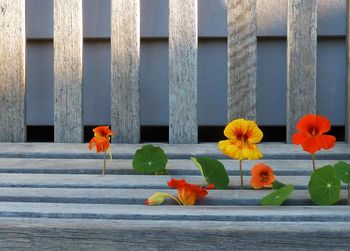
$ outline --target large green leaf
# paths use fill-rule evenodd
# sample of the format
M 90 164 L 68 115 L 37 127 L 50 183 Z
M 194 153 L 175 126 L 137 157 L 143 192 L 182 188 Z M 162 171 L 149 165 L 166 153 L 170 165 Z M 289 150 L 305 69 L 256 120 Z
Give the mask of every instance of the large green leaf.
M 322 205 L 331 205 L 337 202 L 340 198 L 340 191 L 341 187 L 340 180 L 336 176 L 335 172 L 332 166 L 328 165 L 318 169 L 313 172 L 308 186 L 311 199 L 315 204 Z
M 153 146 L 154 145 L 146 145 L 139 149 L 137 150 L 134 156 L 132 163 L 133 167 L 137 173 L 141 174 L 152 173 L 158 173 L 164 170 L 166 166 L 168 159 L 162 148 Z
M 284 186 L 273 192 L 264 197 L 260 202 L 261 205 L 266 206 L 280 206 L 290 195 L 293 191 L 294 189 L 293 185 L 284 185 Z
M 216 188 L 221 189 L 226 189 L 229 183 L 229 178 L 225 169 L 224 165 L 219 161 L 212 158 L 205 157 L 195 158 L 193 157 L 191 158 L 193 162 L 200 171 L 208 184 L 214 184 Z
M 338 179 L 345 183 L 349 184 L 350 182 L 350 164 L 343 161 L 340 161 L 334 165 L 335 174 Z

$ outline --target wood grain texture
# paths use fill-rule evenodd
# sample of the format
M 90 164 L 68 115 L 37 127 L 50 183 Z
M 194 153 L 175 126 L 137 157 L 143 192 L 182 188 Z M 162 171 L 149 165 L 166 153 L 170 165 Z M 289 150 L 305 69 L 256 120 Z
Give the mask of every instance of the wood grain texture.
M 178 179 L 186 178 L 189 183 L 199 184 L 203 183 L 203 178 L 199 176 L 183 175 L 172 176 L 164 175 L 160 176 L 144 175 L 123 175 L 121 180 L 119 175 L 109 175 L 104 177 L 99 174 L 77 174 L 73 175 L 69 174 L 34 174 L 12 173 L 0 173 L 0 178 L 2 181 L 0 187 L 17 187 L 40 188 L 108 188 L 119 189 L 126 188 L 131 189 L 135 188 L 140 189 L 144 188 L 153 189 L 168 189 L 167 181 L 174 177 Z M 279 181 L 286 184 L 293 184 L 297 190 L 306 189 L 310 179 L 309 176 L 278 176 Z M 239 176 L 229 176 L 230 180 L 229 187 L 231 189 L 239 189 Z M 244 189 L 250 189 L 250 176 L 245 176 Z
M 25 36 L 25 3 L 21 0 L 0 0 L 0 85 L 0 142 L 23 142 L 26 140 L 25 107 Z
M 316 113 L 316 69 L 317 47 L 317 0 L 288 0 L 288 26 L 287 49 L 287 142 L 291 143 L 292 134 L 296 131 L 295 127 L 300 118 L 305 114 Z
M 348 250 L 350 243 L 350 226 L 348 222 L 333 224 L 329 222 L 236 222 L 180 221 L 135 221 L 129 220 L 51 219 L 3 218 L 0 225 L 0 248 L 6 250 L 63 250 L 140 250 L 140 246 L 146 250 L 232 250 Z M 274 240 L 268 241 L 272 235 Z
M 123 143 L 138 143 L 140 139 L 139 97 L 139 79 L 140 57 L 140 5 L 139 0 L 111 0 L 111 82 L 111 119 L 112 129 L 118 133 L 118 137 L 116 137 L 116 142 Z
M 345 125 L 345 139 L 349 144 L 350 142 L 350 1 L 348 0 L 346 1 L 347 17 L 347 26 L 346 33 L 347 31 L 346 38 L 347 49 L 346 68 L 347 66 L 346 73 L 347 80 L 346 87 L 346 104 L 345 111 L 346 115 L 345 116 L 346 120 Z
M 239 118 L 243 118 L 247 119 L 256 120 L 256 94 L 257 72 L 257 29 L 256 0 L 228 0 L 227 36 L 228 56 L 228 121 Z
M 82 5 L 82 0 L 55 0 L 54 3 L 54 101 L 54 112 L 55 142 L 76 143 L 83 142 L 83 86 L 82 82 L 83 74 L 83 65 L 82 61 L 83 51 Z
M 197 0 L 170 0 L 169 3 L 169 142 L 174 144 L 178 143 L 182 144 L 187 143 L 198 143 L 197 111 L 197 75 L 198 29 L 197 18 L 198 14 L 197 5 Z
M 87 144 L 45 143 L 0 143 L 0 158 L 21 158 L 68 159 L 102 159 L 104 154 L 97 154 L 92 151 L 87 151 Z M 159 143 L 155 145 L 163 148 L 169 158 L 176 159 L 188 159 L 193 156 L 202 157 L 211 157 L 221 159 L 228 159 L 218 148 L 216 143 L 188 144 L 165 144 Z M 264 160 L 269 159 L 292 160 L 307 160 L 311 161 L 310 156 L 307 152 L 303 151 L 301 147 L 289 144 L 279 143 L 262 143 L 257 146 L 264 154 Z M 335 147 L 327 151 L 320 151 L 317 155 L 317 160 L 350 160 L 350 144 L 338 142 Z M 113 155 L 113 159 L 132 159 L 136 150 L 142 147 L 142 144 L 111 144 L 111 150 Z

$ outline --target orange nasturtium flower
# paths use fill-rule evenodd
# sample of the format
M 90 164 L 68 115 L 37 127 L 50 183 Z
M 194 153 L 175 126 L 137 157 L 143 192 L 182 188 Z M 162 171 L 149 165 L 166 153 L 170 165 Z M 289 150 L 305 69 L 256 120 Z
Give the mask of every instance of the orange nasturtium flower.
M 327 150 L 335 146 L 336 139 L 334 136 L 328 135 L 323 134 L 331 130 L 331 123 L 326 117 L 319 115 L 309 114 L 302 117 L 297 124 L 296 129 L 297 127 L 297 131 L 292 137 L 292 143 L 297 145 L 301 144 L 303 150 L 312 154 L 313 166 L 315 171 L 315 153 L 320 150 L 323 149 Z
M 104 152 L 104 164 L 102 173 L 103 175 L 105 174 L 106 162 L 106 153 L 108 150 L 110 157 L 112 160 L 112 156 L 110 148 L 110 142 L 111 138 L 114 134 L 111 129 L 107 126 L 99 126 L 93 129 L 94 135 L 94 136 L 90 141 L 88 148 L 90 150 L 95 147 L 97 153 L 102 152 Z
M 240 160 L 241 189 L 243 187 L 242 162 L 244 159 L 253 160 L 261 158 L 263 156 L 262 154 L 256 145 L 258 143 L 262 140 L 263 136 L 262 132 L 254 121 L 241 119 L 236 119 L 229 123 L 224 130 L 224 135 L 229 139 L 220 141 L 218 144 L 219 149 L 226 155 L 230 157 L 235 159 Z
M 263 187 L 268 188 L 272 187 L 273 182 L 276 180 L 276 176 L 275 176 L 271 167 L 263 163 L 259 163 L 252 168 L 251 173 L 252 177 L 250 182 L 252 187 L 255 189 L 259 189 Z
M 153 195 L 144 201 L 146 205 L 158 205 L 163 203 L 166 198 L 171 198 L 181 205 L 187 206 L 188 205 L 195 205 L 197 199 L 205 197 L 208 193 L 207 190 L 214 188 L 214 184 L 209 184 L 205 189 L 195 184 L 187 183 L 185 179 L 177 180 L 173 178 L 167 183 L 170 188 L 177 188 L 177 199 L 174 195 L 158 192 Z

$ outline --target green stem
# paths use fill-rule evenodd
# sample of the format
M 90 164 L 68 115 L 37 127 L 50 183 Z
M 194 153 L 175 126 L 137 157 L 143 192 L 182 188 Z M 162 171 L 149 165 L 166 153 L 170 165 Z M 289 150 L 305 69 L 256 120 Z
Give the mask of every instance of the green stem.
M 103 166 L 102 175 L 105 175 L 106 169 L 106 150 L 104 153 L 104 162 Z
M 348 205 L 350 205 L 350 183 L 347 184 L 348 196 Z
M 313 172 L 314 171 L 316 170 L 316 166 L 315 162 L 316 158 L 315 154 L 310 155 L 312 156 Z
M 171 198 L 176 201 L 179 205 L 183 205 L 177 198 L 170 194 L 167 194 L 168 197 Z
M 242 164 L 243 160 L 240 160 L 239 164 L 240 170 L 240 175 L 241 189 L 243 189 L 243 177 Z

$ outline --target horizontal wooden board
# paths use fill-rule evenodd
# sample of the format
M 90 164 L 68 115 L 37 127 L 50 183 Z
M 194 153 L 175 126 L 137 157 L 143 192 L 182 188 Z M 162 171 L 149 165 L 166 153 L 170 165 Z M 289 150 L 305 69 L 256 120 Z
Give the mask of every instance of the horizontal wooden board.
M 71 203 L 94 204 L 129 204 L 140 205 L 144 204 L 144 200 L 159 191 L 171 194 L 176 195 L 176 191 L 172 189 L 85 189 L 53 188 L 4 188 L 0 187 L 0 201 L 5 202 L 30 202 L 53 203 Z M 236 206 L 240 205 L 251 206 L 256 206 L 260 205 L 260 200 L 272 191 L 270 190 L 211 190 L 205 198 L 197 201 L 197 205 L 227 205 Z M 283 205 L 312 205 L 308 191 L 304 190 L 296 190 Z M 341 197 L 344 198 L 336 204 L 340 205 L 344 205 L 348 202 L 345 199 L 347 195 L 344 190 Z M 177 204 L 176 202 L 168 198 L 164 204 L 171 205 Z
M 339 222 L 335 224 L 327 222 L 235 222 L 195 221 L 149 221 L 113 220 L 49 219 L 7 218 L 1 218 L 0 231 L 0 249 L 7 250 L 27 249 L 32 250 L 43 249 L 60 250 L 64 249 L 71 250 L 113 250 L 117 247 L 121 250 L 140 250 L 140 246 L 146 250 L 178 250 L 180 246 L 182 250 L 280 250 L 347 250 L 350 244 L 350 222 Z
M 87 144 L 43 143 L 0 143 L 0 158 L 58 158 L 78 158 L 82 159 L 91 158 L 103 158 L 103 154 L 97 154 L 92 151 L 88 151 Z M 155 143 L 153 144 L 164 148 L 169 158 L 179 159 L 188 158 L 192 156 L 207 156 L 219 158 L 226 158 L 219 150 L 216 143 L 190 144 L 182 145 L 172 144 Z M 310 159 L 310 154 L 303 152 L 301 147 L 293 145 L 281 143 L 265 143 L 258 145 L 264 155 L 264 159 Z M 350 144 L 341 143 L 337 143 L 335 147 L 328 151 L 321 151 L 316 155 L 318 159 L 350 159 Z M 113 154 L 113 158 L 117 159 L 127 159 L 132 158 L 136 150 L 142 147 L 142 144 L 112 144 L 111 149 Z
M 38 159 L 4 158 L 0 158 L 0 173 L 34 173 L 57 174 L 100 174 L 101 172 L 102 160 L 92 159 Z M 312 171 L 312 165 L 311 160 L 258 160 L 254 161 L 243 161 L 243 173 L 248 176 L 250 175 L 251 169 L 254 165 L 262 162 L 272 167 L 276 175 L 310 175 Z M 171 175 L 200 175 L 199 170 L 195 166 L 190 159 L 169 159 L 166 168 Z M 115 159 L 111 162 L 107 161 L 107 174 L 136 174 L 132 167 L 132 160 L 122 159 Z M 235 160 L 220 159 L 229 175 L 239 175 L 239 162 Z M 335 164 L 339 160 L 318 160 L 316 163 L 318 167 Z
M 209 221 L 270 221 L 301 222 L 305 221 L 314 222 L 345 222 L 350 221 L 350 211 L 348 206 L 326 207 L 309 206 L 295 207 L 286 206 L 284 207 L 257 207 L 253 206 L 249 207 L 241 206 L 210 206 L 182 207 L 170 205 L 166 205 L 159 207 L 153 207 L 141 205 L 90 204 L 58 203 L 32 203 L 10 202 L 0 202 L 0 217 L 20 217 L 43 218 L 60 218 L 83 219 L 99 219 L 122 220 L 153 220 L 196 221 L 200 220 Z
M 202 184 L 204 180 L 199 176 L 188 176 L 148 175 L 88 175 L 74 174 L 76 175 L 58 174 L 53 175 L 47 174 L 7 174 L 1 173 L 0 178 L 1 182 L 0 187 L 29 187 L 38 188 L 42 187 L 51 188 L 131 188 L 137 188 L 162 189 L 167 188 L 167 181 L 174 177 L 178 179 L 185 178 L 189 183 Z M 279 181 L 286 184 L 293 184 L 296 189 L 304 189 L 307 187 L 310 177 L 308 176 L 278 176 Z M 230 176 L 230 181 L 229 188 L 235 189 L 239 188 L 240 181 L 240 176 Z M 244 188 L 250 189 L 250 176 L 244 176 Z

